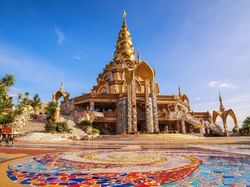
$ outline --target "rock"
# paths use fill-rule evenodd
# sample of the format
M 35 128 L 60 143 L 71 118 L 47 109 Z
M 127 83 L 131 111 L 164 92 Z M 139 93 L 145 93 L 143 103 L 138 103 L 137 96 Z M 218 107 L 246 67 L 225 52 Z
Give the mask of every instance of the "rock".
M 79 140 L 85 137 L 86 136 L 88 135 L 81 129 L 77 127 L 75 123 L 71 120 L 68 120 L 66 121 L 69 128 L 72 129 L 71 134 L 72 134 L 71 139 L 75 139 Z

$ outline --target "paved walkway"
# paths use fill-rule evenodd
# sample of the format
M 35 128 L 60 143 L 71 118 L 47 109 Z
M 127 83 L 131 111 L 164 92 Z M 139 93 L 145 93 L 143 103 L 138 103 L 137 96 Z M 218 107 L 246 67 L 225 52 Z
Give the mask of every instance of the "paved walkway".
M 127 150 L 131 151 L 142 150 L 157 150 L 161 151 L 170 150 L 181 150 L 184 152 L 189 152 L 189 150 L 196 151 L 208 151 L 212 150 L 214 151 L 225 152 L 229 154 L 236 153 L 244 155 L 250 155 L 250 137 L 221 137 L 185 139 L 175 138 L 171 138 L 167 136 L 159 138 L 153 138 L 157 135 L 151 136 L 130 136 L 122 137 L 124 136 L 105 137 L 101 139 L 97 140 L 89 141 L 66 141 L 54 143 L 52 142 L 46 142 L 38 141 L 40 142 L 28 141 L 18 141 L 12 146 L 0 146 L 0 184 L 4 184 L 4 187 L 19 187 L 23 185 L 18 184 L 14 183 L 7 177 L 6 172 L 9 164 L 17 161 L 18 159 L 34 155 L 38 155 L 50 153 L 63 152 L 69 151 L 76 152 L 74 151 L 93 150 L 110 150 L 111 152 L 115 150 Z

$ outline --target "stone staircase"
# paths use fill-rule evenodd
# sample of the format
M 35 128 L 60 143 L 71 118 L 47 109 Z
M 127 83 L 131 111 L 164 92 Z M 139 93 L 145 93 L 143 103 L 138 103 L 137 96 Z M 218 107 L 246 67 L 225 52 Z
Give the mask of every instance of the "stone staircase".
M 212 130 L 212 132 L 214 135 L 225 136 L 224 132 L 223 131 L 220 126 L 216 124 L 212 125 L 211 124 L 208 126 L 207 127 L 211 132 Z
M 219 125 L 215 124 L 211 124 L 211 123 L 207 126 L 205 127 L 207 128 L 215 135 L 224 136 L 224 132 L 222 130 Z M 191 115 L 187 115 L 186 119 L 184 120 L 191 124 L 195 126 L 193 127 L 198 127 L 202 125 L 200 121 L 192 116 Z

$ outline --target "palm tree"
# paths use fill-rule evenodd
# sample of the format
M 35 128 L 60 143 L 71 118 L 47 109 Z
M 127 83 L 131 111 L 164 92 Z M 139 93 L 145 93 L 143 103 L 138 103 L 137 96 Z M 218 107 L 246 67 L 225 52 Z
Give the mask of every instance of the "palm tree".
M 31 100 L 29 98 L 29 92 L 25 92 L 24 95 L 24 97 L 22 99 L 22 104 L 27 105 L 31 104 Z
M 38 94 L 34 94 L 36 95 L 33 97 L 33 100 L 31 100 L 31 105 L 33 108 L 36 114 L 38 108 L 41 106 L 41 100 Z
M 26 98 L 29 98 L 29 92 L 25 92 L 24 95 Z
M 14 84 L 14 80 L 15 82 L 14 76 L 10 74 L 6 74 L 2 79 L 0 82 L 0 85 L 3 86 L 8 87 L 6 88 L 13 86 Z
M 9 74 L 6 74 L 0 81 L 0 123 L 4 123 L 2 124 L 8 123 L 13 120 L 14 113 L 13 112 L 11 109 L 13 105 L 12 100 L 12 96 L 11 98 L 8 94 L 8 88 L 12 86 L 13 86 L 14 82 L 14 76 Z
M 18 103 L 20 103 L 22 101 L 23 97 L 22 93 L 18 93 Z

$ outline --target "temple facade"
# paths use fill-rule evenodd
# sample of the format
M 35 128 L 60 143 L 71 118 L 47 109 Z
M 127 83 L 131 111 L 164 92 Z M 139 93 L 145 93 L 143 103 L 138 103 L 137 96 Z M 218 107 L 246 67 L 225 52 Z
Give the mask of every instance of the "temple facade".
M 177 95 L 160 95 L 159 86 L 156 79 L 156 73 L 149 63 L 140 59 L 140 55 L 135 53 L 131 36 L 126 21 L 126 15 L 124 15 L 122 24 L 117 41 L 113 59 L 107 64 L 102 72 L 98 75 L 96 85 L 94 85 L 90 92 L 68 100 L 62 103 L 62 110 L 65 114 L 74 111 L 85 111 L 91 113 L 102 113 L 93 119 L 94 127 L 100 129 L 102 134 L 123 134 L 146 133 L 196 133 L 207 134 L 213 132 L 224 134 L 229 130 L 223 129 L 218 130 L 212 116 L 209 112 L 191 112 L 188 96 L 182 93 L 180 86 Z M 236 117 L 235 121 L 237 125 Z

